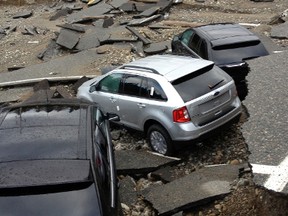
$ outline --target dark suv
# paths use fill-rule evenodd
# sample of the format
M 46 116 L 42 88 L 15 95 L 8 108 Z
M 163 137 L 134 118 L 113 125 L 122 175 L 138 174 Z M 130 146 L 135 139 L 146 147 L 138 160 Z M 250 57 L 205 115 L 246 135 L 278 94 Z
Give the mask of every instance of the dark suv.
M 1 215 L 7 215 L 20 216 L 24 215 L 35 216 L 60 215 L 64 216 L 79 215 L 83 216 L 108 215 L 121 215 L 121 209 L 119 204 L 118 197 L 114 156 L 109 130 L 109 124 L 107 116 L 103 115 L 100 109 L 93 105 L 76 100 L 62 101 L 58 100 L 42 103 L 10 106 L 2 109 L 0 116 L 0 168 L 1 172 L 0 189 L 0 209 Z
M 182 33 L 174 37 L 172 43 L 172 53 L 188 55 L 213 61 L 218 66 L 230 75 L 234 80 L 236 84 L 240 99 L 244 99 L 240 92 L 244 93 L 242 89 L 245 84 L 245 78 L 249 71 L 248 65 L 245 61 L 256 57 L 268 55 L 268 52 L 258 37 L 246 28 L 238 24 L 225 23 L 221 24 L 211 24 L 187 29 Z

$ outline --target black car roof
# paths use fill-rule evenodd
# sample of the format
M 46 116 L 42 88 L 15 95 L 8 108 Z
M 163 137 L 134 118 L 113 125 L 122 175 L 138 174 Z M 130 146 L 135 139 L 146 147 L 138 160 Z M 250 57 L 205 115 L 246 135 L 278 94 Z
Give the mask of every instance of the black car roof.
M 87 159 L 87 130 L 86 125 L 87 111 L 87 103 L 83 103 L 80 101 L 70 101 L 72 100 L 60 101 L 55 101 L 31 103 L 27 104 L 22 104 L 6 107 L 1 111 L 0 118 L 0 162 L 5 161 L 23 160 L 44 159 L 74 159 L 78 158 L 83 159 Z
M 199 34 L 200 34 L 211 42 L 213 48 L 215 46 L 220 46 L 226 44 L 230 44 L 242 42 L 255 41 L 259 41 L 259 38 L 254 34 L 244 27 L 238 24 L 230 23 L 216 23 L 218 24 L 213 24 L 205 25 L 193 28 Z

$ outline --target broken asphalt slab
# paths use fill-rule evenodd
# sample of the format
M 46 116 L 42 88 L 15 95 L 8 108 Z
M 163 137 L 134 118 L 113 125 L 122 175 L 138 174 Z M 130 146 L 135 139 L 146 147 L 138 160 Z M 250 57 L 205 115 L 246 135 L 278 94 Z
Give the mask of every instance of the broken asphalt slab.
M 273 26 L 271 30 L 271 36 L 272 38 L 283 39 L 287 39 L 288 37 L 288 22 L 285 22 L 285 23 L 277 25 L 278 26 Z
M 68 15 L 66 19 L 68 23 L 72 23 L 81 22 L 81 20 L 86 18 L 89 17 L 93 17 L 102 15 L 107 13 L 113 9 L 114 8 L 110 5 L 105 3 L 99 3 L 99 4 L 92 6 L 88 8 L 82 10 L 78 12 Z
M 98 55 L 95 49 L 85 50 L 85 51 L 70 55 L 51 60 L 47 62 L 40 64 L 33 65 L 28 67 L 11 72 L 2 72 L 1 75 L 0 87 L 11 86 L 22 84 L 36 83 L 44 79 L 52 80 L 66 80 L 75 77 L 75 79 L 81 78 L 81 76 L 93 77 L 98 75 L 95 74 L 95 70 L 91 70 L 91 65 L 95 60 L 97 58 L 105 58 L 107 55 Z
M 33 15 L 33 12 L 31 11 L 24 11 L 20 12 L 16 14 L 12 17 L 13 19 L 24 18 L 28 18 Z
M 173 181 L 163 185 L 157 186 L 152 187 L 144 190 L 142 194 L 148 202 L 153 203 L 153 207 L 157 210 L 159 216 L 172 215 L 183 210 L 204 204 L 220 197 L 222 197 L 230 193 L 232 183 L 239 178 L 240 172 L 248 167 L 247 163 L 241 165 L 222 165 L 209 167 L 205 167 L 194 172 L 186 176 Z
M 126 150 L 128 151 L 115 151 L 115 155 L 117 167 L 117 173 L 125 175 L 134 174 L 148 173 L 165 166 L 176 164 L 181 162 L 181 160 L 177 158 L 165 157 L 166 156 L 156 154 L 151 152 L 143 151 L 132 151 Z
M 79 33 L 76 32 L 71 30 L 65 29 L 61 29 L 58 37 L 56 43 L 59 45 L 69 49 L 73 49 L 76 45 L 78 42 L 80 37 Z
M 20 100 L 27 95 L 33 94 L 33 88 L 31 87 L 19 87 L 21 88 L 16 88 L 6 89 L 0 90 L 0 105 L 1 103 L 12 102 L 16 102 Z

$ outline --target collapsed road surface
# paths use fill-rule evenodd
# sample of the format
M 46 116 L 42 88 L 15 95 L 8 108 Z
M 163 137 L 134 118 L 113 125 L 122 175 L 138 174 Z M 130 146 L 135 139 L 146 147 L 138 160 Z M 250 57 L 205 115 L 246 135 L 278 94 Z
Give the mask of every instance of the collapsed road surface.
M 271 51 L 278 51 L 275 45 L 280 45 L 281 50 L 286 49 L 287 41 L 284 36 L 286 16 L 281 13 L 288 8 L 287 1 L 257 2 L 245 0 L 234 2 L 206 0 L 208 1 L 184 1 L 183 5 L 168 4 L 166 9 L 162 11 L 156 8 L 164 6 L 156 0 L 155 5 L 149 4 L 149 8 L 124 1 L 117 1 L 112 9 L 107 5 L 99 12 L 98 5 L 88 6 L 83 1 L 51 1 L 44 5 L 1 6 L 1 38 L 1 50 L 0 101 L 12 103 L 27 100 L 34 100 L 40 97 L 74 97 L 78 79 L 83 76 L 96 76 L 118 65 L 146 55 L 169 52 L 171 37 L 187 27 L 205 23 L 231 21 L 241 23 L 252 24 L 251 30 L 259 33 L 272 47 Z M 259 87 L 266 87 L 257 80 L 266 80 L 265 74 L 282 65 L 287 54 L 285 52 L 269 56 L 265 59 L 254 60 L 250 62 L 251 74 L 247 77 L 248 81 L 249 94 L 243 105 L 247 112 L 243 114 L 241 121 L 234 126 L 221 131 L 214 137 L 196 145 L 179 151 L 176 156 L 180 160 L 173 158 L 167 159 L 147 155 L 147 143 L 142 137 L 118 128 L 113 129 L 114 141 L 119 167 L 120 190 L 123 201 L 123 208 L 125 215 L 154 215 L 158 213 L 164 215 L 181 214 L 184 210 L 185 214 L 220 215 L 232 215 L 236 212 L 240 215 L 287 215 L 287 195 L 267 190 L 253 183 L 264 185 L 269 174 L 261 174 L 253 179 L 249 163 L 267 165 L 274 167 L 281 165 L 284 157 L 273 159 L 273 147 L 267 152 L 261 134 L 266 131 L 265 135 L 268 140 L 276 134 L 280 137 L 285 134 L 285 117 L 282 128 L 268 127 L 271 118 L 287 104 L 284 96 L 280 98 L 276 95 L 269 97 L 271 106 L 273 99 L 281 100 L 281 106 L 273 106 L 273 112 L 269 118 L 262 118 L 259 125 L 259 116 L 266 116 L 267 111 L 258 108 L 266 105 L 252 106 L 260 101 L 265 102 L 267 94 L 259 94 Z M 282 90 L 284 79 L 277 79 L 269 73 L 270 92 L 277 87 L 277 92 L 286 93 Z M 55 82 L 51 86 L 33 87 L 33 85 L 45 78 Z M 284 153 L 286 146 L 277 141 L 277 151 Z M 264 162 L 265 156 L 258 161 L 257 154 L 261 155 L 262 150 L 267 156 L 269 163 Z M 167 201 L 161 197 L 157 198 L 160 192 L 166 192 Z M 110 12 L 103 14 L 89 14 L 94 9 L 97 13 Z M 191 179 L 199 184 L 190 184 Z M 270 31 L 274 38 L 271 42 Z

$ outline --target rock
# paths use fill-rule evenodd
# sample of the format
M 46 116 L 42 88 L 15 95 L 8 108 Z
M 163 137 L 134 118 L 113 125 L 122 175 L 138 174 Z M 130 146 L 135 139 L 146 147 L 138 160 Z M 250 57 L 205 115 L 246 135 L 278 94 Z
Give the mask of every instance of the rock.
M 13 19 L 24 18 L 28 18 L 32 16 L 33 14 L 33 12 L 31 11 L 25 11 L 18 13 L 13 16 Z
M 285 22 L 285 23 L 277 25 L 277 26 L 272 27 L 271 32 L 271 37 L 274 38 L 283 39 L 287 39 L 288 37 L 288 22 Z
M 230 164 L 233 165 L 239 165 L 240 163 L 238 159 L 235 159 L 231 161 Z

